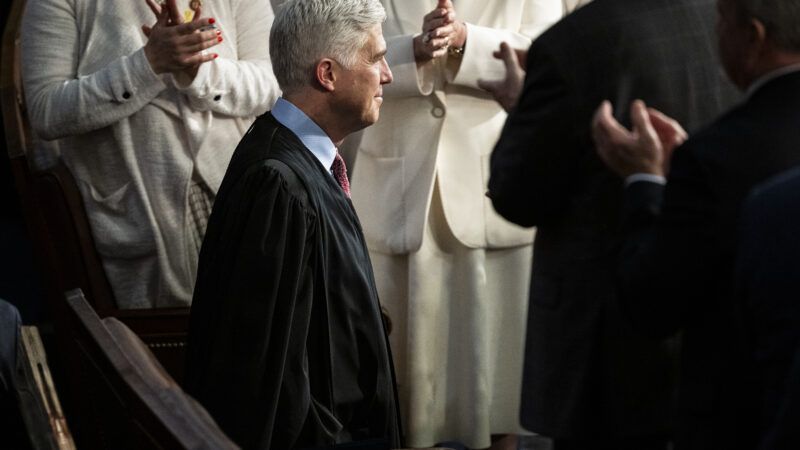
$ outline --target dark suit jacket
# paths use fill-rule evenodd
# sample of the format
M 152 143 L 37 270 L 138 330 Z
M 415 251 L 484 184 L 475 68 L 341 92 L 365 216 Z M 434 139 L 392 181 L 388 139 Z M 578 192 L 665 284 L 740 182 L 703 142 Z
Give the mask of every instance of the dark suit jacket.
M 560 21 L 533 43 L 529 51 L 526 82 L 518 107 L 510 115 L 491 159 L 490 195 L 498 213 L 518 224 L 539 227 L 535 243 L 522 399 L 521 422 L 528 429 L 549 436 L 564 438 L 590 438 L 599 433 L 618 437 L 666 432 L 670 414 L 671 363 L 667 344 L 640 339 L 623 325 L 615 300 L 614 269 L 618 253 L 615 244 L 619 227 L 622 182 L 599 161 L 590 137 L 590 123 L 593 112 L 605 98 L 611 100 L 620 111 L 627 111 L 630 102 L 638 97 L 673 116 L 691 130 L 717 116 L 735 95 L 715 61 L 714 0 L 596 0 Z
M 18 342 L 20 333 L 21 321 L 18 310 L 11 304 L 0 298 L 0 417 L 6 418 L 6 414 L 13 409 L 16 398 L 14 392 L 14 377 L 17 370 Z
M 754 391 L 759 411 L 759 439 L 762 449 L 800 449 L 800 296 L 800 233 L 800 169 L 793 169 L 776 177 L 754 189 L 744 207 L 741 217 L 740 238 L 736 271 L 737 295 L 742 311 L 741 315 L 744 334 L 744 343 L 749 366 L 753 371 L 748 387 Z
M 635 182 L 626 189 L 627 219 L 630 233 L 624 248 L 620 273 L 622 298 L 635 325 L 646 333 L 666 335 L 683 330 L 680 380 L 678 445 L 680 449 L 752 448 L 758 428 L 754 414 L 756 407 L 746 375 L 749 367 L 740 343 L 740 330 L 733 301 L 733 279 L 741 205 L 748 192 L 761 181 L 800 163 L 800 71 L 771 80 L 759 89 L 745 102 L 693 137 L 674 152 L 666 188 L 647 182 Z
M 20 359 L 22 346 L 20 338 L 20 328 L 22 324 L 19 312 L 12 304 L 0 299 L 0 423 L 0 427 L 3 431 L 1 448 L 29 448 L 30 444 L 20 412 L 19 386 L 15 382 L 15 377 L 23 363 Z

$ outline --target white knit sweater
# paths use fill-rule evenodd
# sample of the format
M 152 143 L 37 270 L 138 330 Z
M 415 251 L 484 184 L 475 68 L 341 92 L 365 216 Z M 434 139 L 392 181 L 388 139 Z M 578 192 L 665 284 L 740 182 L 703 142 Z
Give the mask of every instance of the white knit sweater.
M 171 75 L 155 75 L 142 51 L 146 40 L 139 26 L 156 21 L 144 0 L 38 0 L 28 2 L 22 29 L 23 78 L 30 117 L 34 131 L 43 139 L 58 139 L 63 161 L 73 172 L 84 200 L 95 241 L 120 308 L 142 308 L 187 305 L 191 302 L 197 259 L 188 228 L 187 193 L 194 170 L 216 193 L 235 147 L 255 117 L 270 108 L 280 93 L 271 69 L 268 40 L 273 14 L 268 0 L 206 0 L 203 5 L 203 17 L 214 17 L 223 34 L 223 42 L 212 49 L 220 58 L 202 65 L 192 85 L 178 88 Z M 181 9 L 188 9 L 188 0 L 180 0 Z

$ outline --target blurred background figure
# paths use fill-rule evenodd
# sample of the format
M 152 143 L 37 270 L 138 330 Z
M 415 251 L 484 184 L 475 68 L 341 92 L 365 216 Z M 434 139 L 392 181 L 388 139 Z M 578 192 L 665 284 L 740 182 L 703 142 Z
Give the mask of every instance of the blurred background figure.
M 479 78 L 502 78 L 504 65 L 491 56 L 502 40 L 526 49 L 532 39 L 564 15 L 561 0 L 463 1 L 431 1 L 385 0 L 388 17 L 384 30 L 388 45 L 387 58 L 395 78 L 384 90 L 385 103 L 379 123 L 363 132 L 353 170 L 353 201 L 362 221 L 375 271 L 380 298 L 395 326 L 390 338 L 395 359 L 408 446 L 425 447 L 444 440 L 461 442 L 471 448 L 489 448 L 492 435 L 519 432 L 518 410 L 530 260 L 533 233 L 504 221 L 493 210 L 485 194 L 488 177 L 488 156 L 505 120 L 505 112 L 476 84 Z
M 75 178 L 82 195 L 96 245 L 119 307 L 138 308 L 188 305 L 191 300 L 199 248 L 213 200 L 235 146 L 255 116 L 269 109 L 279 93 L 271 68 L 267 41 L 273 16 L 269 0 L 203 2 L 183 0 L 170 0 L 157 6 L 152 0 L 78 0 L 71 2 L 45 0 L 28 3 L 22 30 L 23 78 L 32 128 L 42 139 L 57 139 L 62 159 Z
M 4 448 L 25 448 L 29 446 L 19 408 L 19 397 L 15 379 L 17 375 L 19 362 L 19 351 L 20 329 L 22 322 L 18 310 L 11 304 L 0 298 L 0 423 L 2 423 L 3 432 L 0 438 L 0 445 Z
M 798 261 L 800 255 L 800 169 L 795 168 L 772 178 L 753 189 L 742 210 L 736 273 L 735 279 L 744 334 L 744 343 L 753 377 L 747 385 L 755 391 L 757 401 L 757 424 L 759 449 L 800 449 L 800 332 L 800 265 Z
M 17 369 L 17 358 L 20 329 L 22 322 L 18 311 L 14 306 L 0 298 L 0 417 L 5 419 L 11 416 L 10 411 L 16 407 L 15 400 L 14 383 L 15 373 Z
M 766 397 L 760 399 L 749 376 L 755 367 L 766 390 L 783 390 L 782 383 L 772 377 L 782 376 L 791 369 L 797 335 L 797 292 L 790 300 L 781 298 L 777 272 L 764 277 L 766 266 L 746 275 L 750 285 L 745 292 L 754 302 L 751 320 L 756 332 L 756 368 L 740 338 L 743 330 L 735 297 L 734 280 L 743 205 L 752 188 L 800 163 L 800 136 L 797 132 L 800 111 L 800 1 L 717 0 L 717 38 L 720 60 L 730 80 L 745 93 L 745 100 L 687 139 L 679 124 L 638 100 L 631 103 L 631 132 L 612 117 L 610 104 L 603 102 L 593 120 L 593 134 L 599 156 L 610 169 L 625 179 L 622 221 L 624 233 L 618 262 L 618 294 L 632 325 L 641 333 L 657 338 L 680 333 L 682 344 L 677 399 L 676 446 L 679 450 L 752 449 L 758 445 L 761 407 L 776 400 L 778 393 L 765 391 Z M 781 251 L 791 251 L 791 240 L 777 247 L 767 239 L 763 243 Z M 787 222 L 796 216 L 793 211 L 780 217 Z M 745 258 L 759 256 L 747 249 Z M 765 216 L 764 226 L 776 220 Z M 761 284 L 762 280 L 776 283 L 768 287 Z M 764 200 L 766 205 L 783 199 Z M 774 294 L 769 300 L 760 296 Z
M 578 9 L 538 38 L 527 53 L 527 69 L 519 102 L 503 101 L 506 107 L 513 108 L 491 159 L 490 197 L 497 211 L 512 222 L 537 228 L 532 274 L 520 421 L 527 429 L 554 438 L 554 449 L 628 450 L 665 449 L 670 443 L 675 352 L 670 344 L 637 336 L 618 307 L 615 272 L 623 183 L 598 159 L 591 137 L 591 115 L 605 97 L 625 105 L 638 96 L 676 115 L 693 129 L 707 123 L 735 99 L 735 92 L 722 75 L 714 49 L 714 0 L 598 0 Z M 499 53 L 513 70 L 516 66 L 515 54 L 506 48 Z M 518 66 L 505 81 L 519 81 Z M 493 91 L 502 102 L 508 89 Z

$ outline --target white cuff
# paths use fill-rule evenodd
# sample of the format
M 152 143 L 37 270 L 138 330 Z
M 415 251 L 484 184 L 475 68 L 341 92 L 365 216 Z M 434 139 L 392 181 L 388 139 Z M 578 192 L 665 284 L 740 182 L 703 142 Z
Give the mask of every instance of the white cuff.
M 667 181 L 664 176 L 647 173 L 635 173 L 625 178 L 625 185 L 626 187 L 635 182 L 643 181 L 648 182 L 654 183 L 662 185 L 666 185 Z
M 436 71 L 433 61 L 428 62 L 418 67 L 414 58 L 413 35 L 403 35 L 387 39 L 387 51 L 386 58 L 393 75 L 393 82 L 384 86 L 384 95 L 395 97 L 425 96 L 430 94 L 433 90 Z
M 125 103 L 135 101 L 142 101 L 135 98 L 143 97 L 148 101 L 158 95 L 166 86 L 163 82 L 162 77 L 153 71 L 142 47 L 127 57 L 119 59 L 108 66 L 107 78 L 111 96 L 119 103 Z

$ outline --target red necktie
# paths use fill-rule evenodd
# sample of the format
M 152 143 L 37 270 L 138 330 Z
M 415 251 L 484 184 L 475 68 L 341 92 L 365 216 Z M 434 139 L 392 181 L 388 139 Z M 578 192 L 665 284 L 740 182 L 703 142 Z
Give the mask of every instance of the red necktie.
M 350 187 L 345 163 L 342 157 L 337 151 L 332 167 L 332 171 L 334 176 L 339 184 L 343 190 L 348 199 L 350 196 Z

